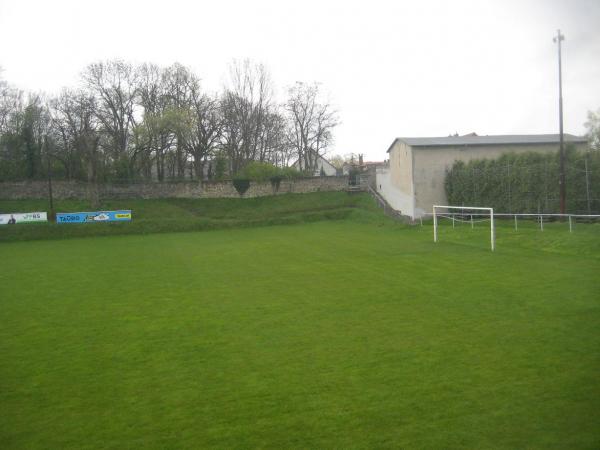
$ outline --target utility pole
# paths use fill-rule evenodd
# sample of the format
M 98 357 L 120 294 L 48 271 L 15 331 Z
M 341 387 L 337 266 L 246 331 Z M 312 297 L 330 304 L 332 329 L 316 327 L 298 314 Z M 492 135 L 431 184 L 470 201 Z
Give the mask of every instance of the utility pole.
M 560 170 L 559 179 L 560 201 L 560 214 L 566 214 L 566 187 L 565 164 L 565 151 L 564 146 L 563 123 L 563 112 L 562 89 L 562 77 L 561 54 L 561 42 L 564 38 L 559 29 L 557 32 L 557 36 L 553 38 L 553 41 L 558 44 L 558 58 L 559 80 L 559 119 L 560 141 L 560 155 L 559 162 L 560 160 L 559 172 Z

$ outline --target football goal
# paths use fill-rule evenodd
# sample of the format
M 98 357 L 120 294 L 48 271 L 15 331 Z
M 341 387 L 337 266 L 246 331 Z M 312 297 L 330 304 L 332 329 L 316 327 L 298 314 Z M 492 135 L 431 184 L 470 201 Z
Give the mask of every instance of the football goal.
M 481 207 L 457 206 L 434 205 L 433 208 L 434 242 L 438 243 L 438 219 L 441 218 L 452 220 L 453 226 L 456 221 L 469 222 L 473 225 L 474 220 L 472 215 L 476 215 L 479 219 L 477 220 L 489 220 L 490 222 L 490 234 L 491 250 L 494 251 L 495 247 L 494 213 L 493 208 Z M 449 215 L 449 211 L 454 211 Z M 458 210 L 458 214 L 454 212 Z M 470 221 L 466 219 L 470 217 Z M 489 219 L 487 217 L 489 214 Z

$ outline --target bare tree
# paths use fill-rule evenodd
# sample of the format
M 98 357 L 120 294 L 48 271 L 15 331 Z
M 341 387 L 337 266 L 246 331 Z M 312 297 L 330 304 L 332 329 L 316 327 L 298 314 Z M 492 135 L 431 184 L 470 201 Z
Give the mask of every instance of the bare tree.
M 167 178 L 205 177 L 206 165 L 215 160 L 215 172 L 235 174 L 253 160 L 283 167 L 288 165 L 295 154 L 300 158 L 302 168 L 313 168 L 319 155 L 324 154 L 332 140 L 332 131 L 338 121 L 329 104 L 319 101 L 319 86 L 300 83 L 290 89 L 288 101 L 282 105 L 275 100 L 271 78 L 263 65 L 245 61 L 232 63 L 229 68 L 229 79 L 220 95 L 209 95 L 201 89 L 200 79 L 188 68 L 179 64 L 164 68 L 153 64 L 134 65 L 118 60 L 93 63 L 82 72 L 84 84 L 81 90 L 66 90 L 48 103 L 39 95 L 26 96 L 0 79 L 0 179 L 34 178 L 42 176 L 44 154 L 51 157 L 56 172 L 68 179 L 87 179 L 91 184 L 116 178 L 157 178 L 161 181 Z M 49 145 L 43 146 L 47 136 Z
M 193 159 L 194 170 L 195 176 L 199 179 L 204 178 L 204 168 L 208 159 L 213 157 L 215 152 L 219 146 L 222 135 L 223 123 L 220 104 L 218 98 L 204 94 L 201 90 L 199 80 L 194 77 L 189 80 L 190 103 L 187 115 L 186 125 L 182 130 L 181 138 L 187 152 Z
M 155 163 L 157 180 L 163 181 L 167 173 L 166 166 L 166 158 L 174 143 L 175 137 L 171 124 L 169 109 L 171 104 L 168 93 L 165 71 L 154 64 L 144 64 L 138 68 L 138 86 L 139 103 L 143 110 L 143 120 L 134 129 L 133 143 L 135 148 L 136 155 L 141 155 L 142 172 L 150 177 L 152 161 Z
M 288 165 L 292 156 L 287 136 L 287 124 L 284 115 L 280 112 L 279 108 L 271 107 L 271 110 L 266 114 L 260 140 L 260 146 L 259 161 L 268 162 L 280 167 L 284 167 Z
M 138 74 L 132 65 L 119 60 L 95 63 L 88 66 L 83 73 L 83 78 L 89 88 L 96 98 L 97 106 L 95 114 L 108 138 L 107 147 L 117 168 L 117 175 L 131 177 L 133 173 L 132 162 L 133 158 L 127 153 L 130 149 L 129 140 L 136 123 L 136 100 L 138 89 Z
M 260 64 L 256 65 L 247 60 L 243 62 L 234 62 L 230 67 L 230 82 L 222 97 L 223 127 L 223 147 L 229 158 L 231 173 L 235 173 L 244 167 L 249 161 L 258 160 L 264 160 L 266 155 L 264 146 L 265 128 L 269 126 L 268 116 L 274 112 L 273 92 L 270 77 L 265 67 Z
M 337 114 L 328 103 L 319 101 L 319 84 L 309 84 L 298 82 L 288 91 L 288 99 L 285 106 L 289 123 L 289 142 L 294 149 L 298 158 L 299 166 L 302 170 L 314 171 L 316 167 L 319 156 L 323 156 L 326 152 L 333 139 L 332 131 L 338 123 Z
M 100 160 L 98 152 L 99 143 L 98 124 L 96 118 L 96 106 L 94 97 L 83 91 L 77 91 L 65 89 L 60 95 L 49 102 L 53 128 L 54 139 L 56 143 L 53 147 L 52 156 L 59 161 L 64 167 L 67 179 L 78 178 L 85 178 L 91 182 L 97 182 Z
M 192 87 L 199 84 L 197 77 L 186 67 L 178 63 L 176 63 L 164 70 L 164 82 L 165 88 L 169 101 L 170 114 L 174 120 L 171 122 L 175 136 L 174 145 L 174 154 L 172 157 L 172 178 L 184 178 L 189 156 L 186 148 L 184 136 L 191 125 L 185 118 L 190 116 L 188 113 L 192 107 Z
M 23 92 L 10 86 L 6 81 L 0 79 L 0 134 L 6 133 L 12 130 L 13 132 L 18 126 L 18 124 L 10 123 L 18 119 L 19 112 L 24 108 L 23 103 Z

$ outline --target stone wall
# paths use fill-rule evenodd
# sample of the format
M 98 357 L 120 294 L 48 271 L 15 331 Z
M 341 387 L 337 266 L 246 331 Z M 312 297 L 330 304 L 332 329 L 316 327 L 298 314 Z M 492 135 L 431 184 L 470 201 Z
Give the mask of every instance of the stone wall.
M 160 198 L 239 198 L 240 196 L 231 181 L 213 181 L 209 182 L 145 183 L 121 184 L 98 184 L 99 197 L 108 199 L 129 198 L 153 199 Z M 240 197 L 247 198 L 284 194 L 288 193 L 305 193 L 321 191 L 342 191 L 348 187 L 348 177 L 324 177 L 304 178 L 293 180 L 281 180 L 278 188 L 269 181 L 264 183 L 250 182 L 250 188 Z M 0 199 L 9 200 L 48 198 L 48 183 L 43 181 L 27 181 L 25 182 L 0 182 Z M 89 198 L 89 185 L 85 183 L 61 181 L 52 181 L 53 196 L 56 200 L 67 199 L 79 199 L 84 200 Z

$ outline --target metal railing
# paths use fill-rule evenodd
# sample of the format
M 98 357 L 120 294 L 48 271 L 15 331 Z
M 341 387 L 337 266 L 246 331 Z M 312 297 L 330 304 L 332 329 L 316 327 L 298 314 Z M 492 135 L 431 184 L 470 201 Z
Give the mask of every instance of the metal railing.
M 573 233 L 573 224 L 578 218 L 592 220 L 596 219 L 600 220 L 600 215 L 596 214 L 576 214 L 544 213 L 494 213 L 492 215 L 496 218 L 504 218 L 513 219 L 515 230 L 518 230 L 518 219 L 523 218 L 525 219 L 530 218 L 536 220 L 539 224 L 542 232 L 544 228 L 544 219 L 550 219 L 554 218 L 559 219 L 567 219 L 569 224 L 569 231 Z M 452 220 L 453 228 L 457 222 L 466 222 L 470 223 L 472 229 L 476 222 L 484 221 L 489 219 L 484 219 L 474 220 L 474 217 L 481 216 L 487 216 L 488 214 L 473 212 L 459 212 L 457 213 L 448 212 L 444 213 L 438 213 L 437 216 Z M 434 217 L 434 213 L 425 213 L 424 216 Z M 547 223 L 552 220 L 546 220 Z M 469 211 L 469 208 L 464 209 Z M 421 226 L 423 224 L 421 219 Z

